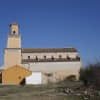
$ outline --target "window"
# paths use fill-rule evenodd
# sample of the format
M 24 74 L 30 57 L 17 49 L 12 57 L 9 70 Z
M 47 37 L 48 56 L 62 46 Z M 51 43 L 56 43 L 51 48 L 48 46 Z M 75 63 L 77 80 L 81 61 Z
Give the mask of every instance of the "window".
M 62 55 L 59 55 L 60 60 L 62 57 Z
M 51 73 L 45 73 L 45 75 L 49 77 L 53 76 L 53 74 Z
M 38 59 L 37 55 L 35 59 L 38 60 Z
M 19 76 L 18 79 L 21 79 L 21 76 Z
M 80 60 L 80 57 L 78 56 L 75 57 L 77 58 L 75 59 Z
M 69 59 L 70 61 L 70 57 L 69 56 L 66 57 L 68 61 Z
M 28 56 L 28 59 L 30 59 L 30 56 Z
M 54 56 L 52 56 L 51 59 L 54 60 Z
M 13 32 L 14 36 L 16 33 L 15 29 Z
M 46 56 L 44 56 L 44 59 L 46 59 Z

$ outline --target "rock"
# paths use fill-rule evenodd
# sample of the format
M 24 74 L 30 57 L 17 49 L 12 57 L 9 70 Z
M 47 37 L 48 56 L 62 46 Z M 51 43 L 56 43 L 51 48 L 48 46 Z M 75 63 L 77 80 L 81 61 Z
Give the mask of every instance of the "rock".
M 84 91 L 84 94 L 87 95 L 89 93 L 86 91 Z
M 86 97 L 84 97 L 84 100 L 88 100 L 88 98 Z

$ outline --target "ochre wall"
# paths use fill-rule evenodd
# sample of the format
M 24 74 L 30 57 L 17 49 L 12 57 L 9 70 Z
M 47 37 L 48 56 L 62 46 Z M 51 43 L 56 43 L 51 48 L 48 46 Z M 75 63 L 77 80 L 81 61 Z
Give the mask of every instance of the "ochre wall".
M 21 38 L 19 34 L 18 24 L 14 24 L 16 23 L 10 25 L 10 33 L 8 37 L 7 47 L 5 48 L 4 55 L 4 67 L 7 68 L 14 65 L 20 65 L 21 63 Z
M 14 66 L 4 70 L 2 73 L 2 83 L 5 84 L 20 84 L 21 81 L 27 76 L 31 74 L 31 71 L 28 70 L 22 67 L 15 65 L 17 66 Z
M 5 49 L 4 57 L 4 61 L 5 67 L 4 65 L 5 69 L 10 67 L 14 65 L 20 65 L 21 63 L 21 49 Z
M 17 36 L 13 37 L 8 37 L 8 41 L 7 48 L 21 48 L 21 37 L 19 36 L 15 37 Z

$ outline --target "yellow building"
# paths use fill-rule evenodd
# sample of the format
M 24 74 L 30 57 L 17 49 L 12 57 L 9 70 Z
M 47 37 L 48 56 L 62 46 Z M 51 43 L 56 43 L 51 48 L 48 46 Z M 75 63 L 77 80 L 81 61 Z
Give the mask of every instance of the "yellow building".
M 23 83 L 24 80 L 26 76 L 27 76 L 31 75 L 31 71 L 28 70 L 23 67 L 16 65 L 14 66 L 4 70 L 2 73 L 2 83 L 5 84 L 19 84 Z

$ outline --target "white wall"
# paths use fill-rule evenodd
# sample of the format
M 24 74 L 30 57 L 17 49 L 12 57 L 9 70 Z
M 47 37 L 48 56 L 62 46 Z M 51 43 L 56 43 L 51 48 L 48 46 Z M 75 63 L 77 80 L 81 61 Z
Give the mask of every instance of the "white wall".
M 41 72 L 31 72 L 33 73 L 29 76 L 25 78 L 26 84 L 31 84 L 29 85 L 34 84 L 42 84 L 42 76 Z
M 35 71 L 48 72 L 46 71 L 50 72 L 63 71 L 71 71 L 72 72 L 73 71 L 74 72 L 79 70 L 82 65 L 82 63 L 78 61 L 79 62 L 40 62 L 25 64 L 23 64 L 24 67 L 30 69 L 31 71 Z
M 60 74 L 61 77 L 63 74 L 64 78 L 66 75 L 66 77 L 72 75 L 76 75 L 77 79 L 79 78 L 79 73 L 81 66 L 82 68 L 82 63 L 80 62 L 45 62 L 39 63 L 38 61 L 38 63 L 24 64 L 23 65 L 24 67 L 32 71 L 32 72 L 36 72 L 49 73 L 56 73 L 58 77 L 60 72 L 61 76 Z
M 41 78 L 43 84 L 49 83 L 48 82 L 48 81 L 54 83 L 52 82 L 57 82 L 62 80 L 66 78 L 66 77 L 71 75 L 75 75 L 78 80 L 79 76 L 79 73 L 80 69 L 82 66 L 82 65 L 81 61 L 76 61 L 78 62 L 40 62 L 27 64 L 23 64 L 24 67 L 30 70 L 34 73 L 37 72 L 41 72 L 42 76 L 42 80 Z M 30 82 L 26 84 L 33 83 L 35 82 L 31 79 L 33 79 L 36 80 L 33 78 L 40 79 L 38 78 L 40 77 L 36 78 L 38 76 L 30 76 L 28 81 Z M 48 73 L 50 73 L 54 76 L 50 77 L 46 76 L 47 75 L 44 75 Z

